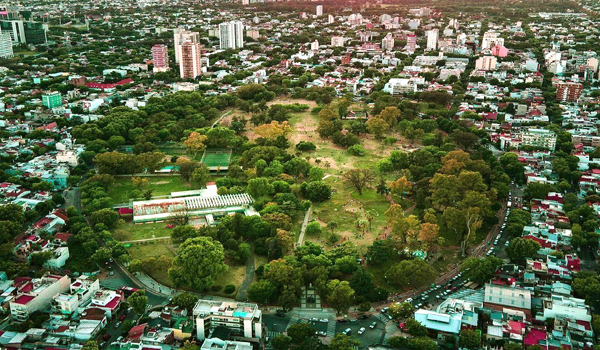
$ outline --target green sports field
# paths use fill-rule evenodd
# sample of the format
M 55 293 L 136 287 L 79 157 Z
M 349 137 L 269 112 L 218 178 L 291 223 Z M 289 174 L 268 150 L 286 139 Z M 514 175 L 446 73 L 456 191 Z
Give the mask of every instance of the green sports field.
M 218 168 L 225 170 L 227 169 L 230 162 L 232 153 L 231 149 L 206 149 L 202 157 L 201 162 L 205 164 L 209 169 L 214 170 Z

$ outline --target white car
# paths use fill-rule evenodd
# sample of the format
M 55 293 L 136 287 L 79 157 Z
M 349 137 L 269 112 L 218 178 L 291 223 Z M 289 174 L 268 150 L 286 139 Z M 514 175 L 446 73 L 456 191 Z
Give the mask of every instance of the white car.
M 358 332 L 359 335 L 362 335 L 366 330 L 366 328 L 365 327 L 361 327 Z

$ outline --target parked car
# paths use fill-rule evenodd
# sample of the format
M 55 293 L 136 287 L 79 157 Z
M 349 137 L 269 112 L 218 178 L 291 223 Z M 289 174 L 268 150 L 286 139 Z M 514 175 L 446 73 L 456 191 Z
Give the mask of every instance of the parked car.
M 320 319 L 320 322 L 327 323 L 329 322 L 329 320 L 324 318 L 325 319 Z
M 327 335 L 328 334 L 324 331 L 317 331 L 314 333 L 318 336 L 326 337 Z
M 358 332 L 359 335 L 362 335 L 366 330 L 366 328 L 365 327 L 361 327 Z
M 117 322 L 115 325 L 115 328 L 119 328 L 121 326 L 121 322 Z
M 349 328 L 345 329 L 343 333 L 346 335 L 350 335 L 351 331 L 351 330 L 352 329 Z
M 370 326 L 368 327 L 371 329 L 372 329 L 376 328 L 377 324 L 376 322 L 372 322 Z

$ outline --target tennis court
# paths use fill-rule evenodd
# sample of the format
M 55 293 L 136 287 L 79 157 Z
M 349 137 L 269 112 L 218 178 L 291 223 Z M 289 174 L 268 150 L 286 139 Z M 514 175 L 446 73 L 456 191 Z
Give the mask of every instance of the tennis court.
M 205 164 L 210 170 L 227 170 L 231 159 L 232 149 L 206 149 L 202 157 L 201 162 Z

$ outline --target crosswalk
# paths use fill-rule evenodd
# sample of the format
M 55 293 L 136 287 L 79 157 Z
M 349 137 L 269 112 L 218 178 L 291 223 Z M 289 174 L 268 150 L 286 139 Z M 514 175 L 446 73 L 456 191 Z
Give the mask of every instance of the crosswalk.
M 329 321 L 327 325 L 327 337 L 333 337 L 335 336 L 336 322 Z
M 385 324 L 386 324 L 391 320 L 387 317 L 388 316 L 381 313 L 377 313 L 375 316 L 376 318 Z

